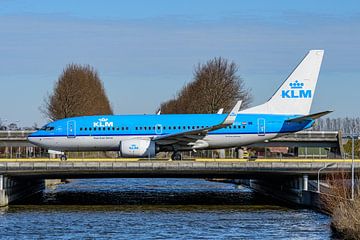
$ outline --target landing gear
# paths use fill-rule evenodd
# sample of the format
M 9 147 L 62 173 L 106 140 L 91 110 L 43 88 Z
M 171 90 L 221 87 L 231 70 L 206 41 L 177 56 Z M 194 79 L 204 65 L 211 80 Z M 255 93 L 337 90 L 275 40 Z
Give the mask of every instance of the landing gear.
M 182 155 L 178 152 L 174 152 L 171 157 L 172 160 L 182 160 Z
M 63 153 L 60 157 L 61 162 L 62 161 L 66 161 L 67 160 L 67 156 L 64 154 Z

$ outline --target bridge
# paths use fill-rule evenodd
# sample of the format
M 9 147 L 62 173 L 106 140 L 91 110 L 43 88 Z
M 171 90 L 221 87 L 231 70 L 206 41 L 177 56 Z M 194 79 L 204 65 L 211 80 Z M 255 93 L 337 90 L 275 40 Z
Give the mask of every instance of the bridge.
M 41 161 L 34 159 L 26 161 L 0 161 L 0 206 L 4 206 L 10 203 L 43 190 L 44 186 L 44 179 L 85 178 L 192 178 L 219 179 L 232 179 L 236 183 L 245 185 L 261 193 L 271 195 L 286 201 L 306 206 L 313 206 L 318 198 L 317 193 L 308 188 L 317 180 L 318 171 L 323 168 L 321 178 L 325 178 L 326 174 L 336 173 L 340 171 L 351 172 L 351 161 L 337 159 L 318 161 L 286 161 L 282 162 L 260 161 L 162 161 L 155 160 L 121 161 L 110 160 L 66 161 Z M 360 170 L 360 162 L 355 162 L 355 169 Z
M 129 161 L 98 161 L 94 160 L 82 161 L 35 161 L 24 161 L 0 162 L 0 174 L 8 177 L 49 179 L 54 178 L 111 178 L 115 177 L 122 178 L 203 178 L 241 178 L 245 179 L 252 178 L 293 177 L 301 177 L 305 175 L 310 179 L 317 179 L 317 173 L 319 169 L 325 167 L 331 160 L 324 162 L 304 162 L 288 161 L 284 162 L 240 161 L 157 161 L 151 160 Z M 323 170 L 322 173 L 335 173 L 341 171 L 348 172 L 351 168 L 351 163 L 343 160 L 332 160 L 332 166 Z M 360 162 L 355 162 L 356 169 L 360 169 Z

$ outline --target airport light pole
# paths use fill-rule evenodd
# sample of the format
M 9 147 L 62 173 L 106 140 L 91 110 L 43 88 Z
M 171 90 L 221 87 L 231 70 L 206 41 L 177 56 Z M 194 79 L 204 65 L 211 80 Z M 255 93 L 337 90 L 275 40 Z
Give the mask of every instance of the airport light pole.
M 355 181 L 354 176 L 355 178 L 354 173 L 354 163 L 355 151 L 354 147 L 355 148 L 354 144 L 355 132 L 356 127 L 353 127 L 352 132 L 352 157 L 351 174 L 351 200 L 354 200 L 354 195 Z
M 327 167 L 331 167 L 335 165 L 335 163 L 329 163 L 327 164 L 323 167 L 318 170 L 318 174 L 317 189 L 317 193 L 320 193 L 320 172 L 324 169 L 329 168 Z

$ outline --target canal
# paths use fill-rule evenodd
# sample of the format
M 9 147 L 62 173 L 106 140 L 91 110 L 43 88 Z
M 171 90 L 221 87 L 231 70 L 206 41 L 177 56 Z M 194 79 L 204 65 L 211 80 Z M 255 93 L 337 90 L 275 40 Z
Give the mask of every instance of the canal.
M 82 180 L 78 179 L 46 190 L 42 195 L 5 208 L 0 208 L 0 239 L 154 239 L 268 239 L 331 239 L 330 220 L 328 216 L 306 209 L 295 209 L 282 206 L 277 202 L 258 195 L 245 188 L 237 188 L 231 184 L 219 183 L 196 179 L 90 179 Z

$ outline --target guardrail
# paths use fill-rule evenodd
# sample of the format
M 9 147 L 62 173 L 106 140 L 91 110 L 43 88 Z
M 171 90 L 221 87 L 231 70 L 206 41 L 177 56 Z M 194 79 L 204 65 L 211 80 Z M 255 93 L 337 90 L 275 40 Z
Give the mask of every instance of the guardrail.
M 36 131 L 32 130 L 19 130 L 13 131 L 9 130 L 7 131 L 0 131 L 0 139 L 25 139 L 26 141 L 27 136 L 32 133 Z

